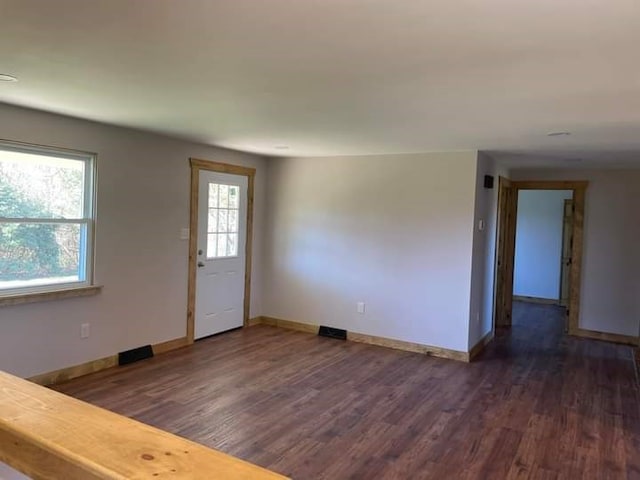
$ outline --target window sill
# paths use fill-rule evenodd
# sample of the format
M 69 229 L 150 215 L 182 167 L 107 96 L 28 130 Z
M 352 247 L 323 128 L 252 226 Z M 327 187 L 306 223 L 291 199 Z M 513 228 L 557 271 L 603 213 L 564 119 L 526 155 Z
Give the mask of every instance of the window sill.
M 102 286 L 86 286 L 82 287 L 66 288 L 64 289 L 33 293 L 24 293 L 5 296 L 4 297 L 0 296 L 0 307 L 49 301 L 69 298 L 91 296 L 96 295 L 101 292 Z

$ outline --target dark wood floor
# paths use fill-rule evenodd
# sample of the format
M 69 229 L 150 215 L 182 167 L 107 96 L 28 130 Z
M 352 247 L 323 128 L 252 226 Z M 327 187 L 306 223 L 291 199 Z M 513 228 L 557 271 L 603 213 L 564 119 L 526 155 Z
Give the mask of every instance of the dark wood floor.
M 59 390 L 298 479 L 602 479 L 640 478 L 640 401 L 630 348 L 596 341 L 564 337 L 562 333 L 562 311 L 554 306 L 515 304 L 513 330 L 502 333 L 476 362 L 467 364 L 263 326 L 253 327 L 206 339 L 193 346 L 126 367 L 103 372 L 62 385 Z

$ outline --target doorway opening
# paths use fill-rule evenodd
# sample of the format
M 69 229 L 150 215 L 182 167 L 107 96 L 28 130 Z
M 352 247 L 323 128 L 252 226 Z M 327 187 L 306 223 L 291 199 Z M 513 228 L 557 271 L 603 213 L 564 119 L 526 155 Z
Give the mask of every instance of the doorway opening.
M 197 339 L 248 325 L 250 299 L 253 203 L 255 169 L 191 158 L 191 187 L 187 329 L 187 340 L 191 344 Z
M 579 316 L 585 196 L 588 183 L 583 181 L 511 181 L 501 177 L 499 181 L 495 304 L 494 327 L 511 327 L 514 301 L 555 305 L 566 310 L 564 330 L 571 335 L 580 335 Z
M 518 205 L 516 219 L 516 228 L 513 297 L 515 301 L 559 306 L 567 309 L 569 300 L 570 272 L 572 241 L 573 195 L 572 190 L 519 190 L 518 195 Z

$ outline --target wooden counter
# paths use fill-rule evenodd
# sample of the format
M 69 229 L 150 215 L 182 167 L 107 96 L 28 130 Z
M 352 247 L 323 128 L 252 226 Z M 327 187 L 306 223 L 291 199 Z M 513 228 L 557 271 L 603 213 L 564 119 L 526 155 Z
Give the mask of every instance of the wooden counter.
M 37 385 L 0 371 L 0 460 L 35 479 L 63 479 L 67 480 L 112 479 L 168 479 L 281 480 L 285 477 L 188 440 Z

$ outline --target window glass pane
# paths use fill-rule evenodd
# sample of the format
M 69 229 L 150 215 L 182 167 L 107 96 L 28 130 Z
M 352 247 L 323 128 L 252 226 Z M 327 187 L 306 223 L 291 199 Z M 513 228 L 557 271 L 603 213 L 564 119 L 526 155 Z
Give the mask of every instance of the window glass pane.
M 208 220 L 207 231 L 211 233 L 217 232 L 218 218 L 218 210 L 216 209 L 209 209 Z
M 229 186 L 227 185 L 219 185 L 219 208 L 228 208 L 229 200 Z
M 239 207 L 239 186 L 229 186 L 229 207 L 232 208 L 238 209 Z
M 208 206 L 211 208 L 217 208 L 218 206 L 218 184 L 213 183 L 209 183 L 209 201 Z
M 228 234 L 227 247 L 227 255 L 230 256 L 236 256 L 237 254 L 238 247 L 237 242 L 238 234 L 236 233 L 230 233 L 232 234 Z
M 238 210 L 229 210 L 228 215 L 228 231 L 231 232 L 237 232 L 238 230 Z
M 66 159 L 37 154 L 0 150 L 0 217 L 13 218 L 84 218 L 84 195 L 85 161 Z
M 226 256 L 227 242 L 227 235 L 222 234 L 218 236 L 217 255 L 218 257 L 222 257 Z
M 1 222 L 0 227 L 0 290 L 60 283 L 85 281 L 85 267 L 84 263 L 86 243 L 86 226 L 79 224 L 61 224 L 7 223 Z
M 228 210 L 225 210 L 222 209 L 218 210 L 218 231 L 221 232 L 227 232 L 228 230 Z
M 216 234 L 208 234 L 207 241 L 207 249 L 206 254 L 207 258 L 213 258 L 217 256 L 217 239 L 218 235 Z

